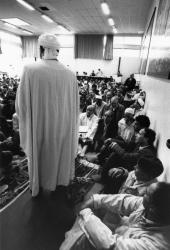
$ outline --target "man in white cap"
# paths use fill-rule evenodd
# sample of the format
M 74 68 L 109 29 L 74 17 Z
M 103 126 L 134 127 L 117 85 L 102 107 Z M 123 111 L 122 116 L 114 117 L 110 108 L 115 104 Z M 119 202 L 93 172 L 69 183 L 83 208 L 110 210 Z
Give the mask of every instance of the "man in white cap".
M 94 111 L 95 115 L 96 115 L 100 118 L 102 118 L 102 112 L 103 108 L 107 105 L 106 102 L 105 103 L 102 99 L 102 96 L 99 95 L 95 95 L 95 99 L 96 101 L 94 105 Z
M 131 141 L 131 140 L 135 139 L 134 137 L 135 133 L 134 124 L 133 125 L 134 121 L 134 117 L 133 119 L 134 113 L 134 109 L 130 108 L 126 108 L 125 111 L 124 118 L 121 119 L 118 123 L 118 136 L 119 136 L 125 141 L 123 142 L 130 143 Z
M 55 35 L 49 34 L 44 34 L 39 37 L 39 44 L 43 58 L 40 62 L 36 62 L 29 65 L 25 66 L 21 78 L 21 82 L 18 89 L 16 103 L 16 111 L 19 118 L 20 138 L 22 147 L 27 155 L 29 166 L 30 188 L 32 191 L 32 196 L 38 195 L 40 186 L 44 190 L 54 191 L 57 185 L 68 185 L 70 181 L 74 176 L 74 160 L 77 152 L 78 136 L 79 101 L 78 94 L 78 87 L 75 75 L 67 68 L 60 63 L 57 59 L 60 46 Z

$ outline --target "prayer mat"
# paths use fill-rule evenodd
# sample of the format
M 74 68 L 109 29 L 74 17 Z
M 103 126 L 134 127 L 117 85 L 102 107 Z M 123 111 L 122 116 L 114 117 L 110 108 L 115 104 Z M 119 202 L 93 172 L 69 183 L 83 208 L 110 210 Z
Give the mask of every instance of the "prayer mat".
M 29 183 L 28 169 L 28 165 L 27 158 L 22 158 L 18 156 L 15 156 L 12 161 L 11 165 L 12 165 L 8 174 L 1 176 L 0 181 L 0 210 L 6 206 L 10 203 L 24 190 L 28 187 Z
M 100 166 L 96 164 L 92 163 L 89 162 L 84 159 L 78 158 L 76 158 L 75 165 L 75 177 L 74 179 L 68 187 L 68 194 L 69 198 L 75 206 L 77 203 L 82 202 L 85 196 L 93 186 L 95 183 L 93 179 L 91 177 L 96 174 L 98 174 L 100 170 Z

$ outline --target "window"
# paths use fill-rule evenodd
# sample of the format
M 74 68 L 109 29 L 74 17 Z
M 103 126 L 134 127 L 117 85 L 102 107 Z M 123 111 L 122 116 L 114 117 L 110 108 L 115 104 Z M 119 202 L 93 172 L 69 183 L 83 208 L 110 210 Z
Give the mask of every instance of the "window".
M 19 74 L 21 66 L 22 49 L 21 44 L 21 38 L 12 34 L 6 32 L 0 31 L 0 35 L 1 43 L 2 54 L 0 54 L 0 71 L 7 72 L 12 76 L 18 74 Z

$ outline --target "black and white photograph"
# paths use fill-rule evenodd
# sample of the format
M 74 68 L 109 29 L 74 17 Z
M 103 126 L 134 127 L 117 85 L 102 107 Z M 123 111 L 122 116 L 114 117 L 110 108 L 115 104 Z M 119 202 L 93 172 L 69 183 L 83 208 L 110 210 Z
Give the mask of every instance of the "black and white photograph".
M 0 0 L 0 250 L 170 250 L 170 104 L 170 0 L 4 0 Z

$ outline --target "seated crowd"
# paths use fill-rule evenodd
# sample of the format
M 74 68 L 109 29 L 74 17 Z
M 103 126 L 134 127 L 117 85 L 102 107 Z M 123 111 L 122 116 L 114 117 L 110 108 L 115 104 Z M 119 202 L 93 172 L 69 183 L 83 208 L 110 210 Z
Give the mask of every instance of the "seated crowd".
M 59 250 L 97 249 L 138 250 L 155 249 L 170 250 L 170 184 L 163 182 L 158 182 L 157 178 L 163 173 L 164 169 L 162 163 L 157 157 L 157 150 L 155 146 L 156 135 L 155 131 L 150 128 L 150 118 L 144 113 L 145 93 L 137 86 L 133 74 L 123 84 L 101 80 L 79 81 L 80 101 L 80 123 L 78 160 L 88 167 L 90 162 L 97 164 L 99 168 L 98 175 L 93 175 L 91 178 L 94 183 L 99 183 L 104 187 L 100 190 L 100 194 L 93 194 L 91 198 L 84 201 L 77 216 L 76 220 L 71 230 L 66 233 L 65 238 Z
M 19 130 L 18 120 L 17 116 L 15 112 L 15 101 L 17 88 L 19 83 L 19 79 L 10 78 L 6 75 L 4 73 L 0 79 L 0 179 L 3 184 L 0 183 L 0 194 L 4 191 L 4 187 L 7 187 L 7 185 L 3 185 L 4 183 L 4 179 L 6 179 L 5 184 L 7 183 L 7 178 L 9 177 L 11 170 L 12 172 L 12 167 L 11 163 L 14 155 L 24 156 L 25 155 L 23 151 L 22 151 L 20 147 Z
M 150 118 L 144 113 L 145 92 L 137 86 L 133 74 L 123 83 L 117 83 L 113 80 L 94 78 L 87 80 L 82 79 L 78 80 L 80 99 L 80 120 L 79 143 L 77 158 L 78 161 L 83 162 L 84 166 L 90 163 L 98 166 L 98 174 L 92 176 L 90 180 L 103 186 L 99 194 L 95 194 L 89 199 L 84 201 L 81 205 L 80 211 L 71 230 L 66 233 L 65 238 L 59 250 L 97 249 L 136 250 L 146 250 L 151 249 L 170 250 L 170 184 L 164 182 L 160 182 L 156 179 L 162 174 L 164 169 L 162 163 L 157 156 L 157 151 L 155 145 L 156 135 L 155 131 L 150 128 Z M 9 78 L 4 74 L 0 80 L 0 181 L 2 176 L 8 177 L 11 170 L 11 161 L 15 155 L 23 156 L 25 155 L 20 147 L 18 119 L 15 112 L 15 104 L 16 92 L 19 82 L 17 79 Z M 3 191 L 3 187 L 0 183 L 0 195 Z M 102 70 L 98 70 L 100 75 Z

